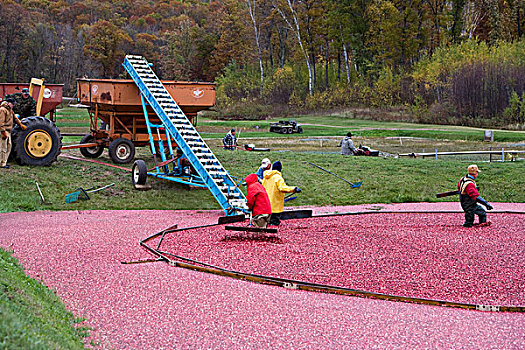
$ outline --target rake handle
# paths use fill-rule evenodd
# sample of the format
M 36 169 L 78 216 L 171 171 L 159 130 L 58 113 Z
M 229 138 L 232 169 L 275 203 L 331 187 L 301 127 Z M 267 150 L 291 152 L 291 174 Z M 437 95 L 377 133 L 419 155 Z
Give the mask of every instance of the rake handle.
M 334 176 L 346 182 L 352 186 L 354 186 L 354 183 L 350 182 L 343 178 L 323 168 L 313 163 L 309 162 L 308 162 L 309 164 L 314 166 Z
M 34 182 L 36 183 L 36 186 L 40 195 L 42 202 L 46 202 L 45 201 L 44 197 L 42 193 L 39 185 L 38 182 Z
M 85 191 L 88 193 L 91 193 L 99 191 L 105 189 L 114 185 L 116 184 L 112 183 L 110 184 L 97 189 L 89 190 Z

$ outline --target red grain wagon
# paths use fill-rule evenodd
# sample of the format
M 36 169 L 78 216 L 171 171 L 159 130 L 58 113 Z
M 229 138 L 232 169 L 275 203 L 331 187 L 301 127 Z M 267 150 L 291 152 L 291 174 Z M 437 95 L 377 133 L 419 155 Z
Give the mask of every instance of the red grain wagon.
M 63 84 L 45 84 L 40 112 L 36 114 L 39 116 L 44 116 L 50 112 L 49 118 L 55 122 L 56 120 L 56 107 L 62 103 L 63 93 Z M 15 93 L 20 93 L 23 88 L 29 88 L 31 84 L 25 83 L 0 83 L 0 99 L 7 95 Z M 41 86 L 34 85 L 32 95 L 36 102 L 40 93 Z
M 44 80 L 32 78 L 31 83 L 0 83 L 0 97 L 2 98 L 7 95 L 21 92 L 23 88 L 29 88 L 30 92 L 37 104 L 37 115 L 24 118 L 22 122 L 28 129 L 22 130 L 16 125 L 12 131 L 12 144 L 13 146 L 11 156 L 15 159 L 18 164 L 35 165 L 49 165 L 55 161 L 60 153 L 62 136 L 54 123 L 56 120 L 56 107 L 62 102 L 63 84 L 44 84 Z M 45 114 L 49 114 L 49 119 L 44 118 Z
M 136 147 L 141 147 L 149 144 L 149 137 L 139 90 L 133 80 L 101 79 L 77 79 L 77 94 L 79 103 L 87 105 L 90 118 L 90 133 L 83 137 L 81 143 L 91 146 L 79 148 L 84 157 L 95 158 L 101 155 L 104 148 L 108 148 L 111 159 L 116 163 L 124 164 L 131 162 L 134 157 Z M 167 90 L 184 112 L 188 119 L 193 123 L 199 111 L 213 107 L 215 102 L 215 83 L 170 81 L 162 81 Z M 153 110 L 148 106 L 147 112 L 151 123 L 162 124 Z M 165 141 L 166 135 L 153 135 L 154 141 L 158 141 L 159 137 Z

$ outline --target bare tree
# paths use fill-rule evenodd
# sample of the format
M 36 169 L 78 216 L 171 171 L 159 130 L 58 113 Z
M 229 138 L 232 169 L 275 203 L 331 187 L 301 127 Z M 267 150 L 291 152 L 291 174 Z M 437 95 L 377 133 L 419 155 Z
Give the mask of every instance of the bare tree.
M 296 2 L 293 0 L 286 0 L 286 4 L 288 5 L 289 15 L 293 21 L 293 26 L 292 24 L 283 10 L 276 1 L 273 2 L 273 6 L 279 13 L 289 28 L 295 35 L 297 39 L 302 53 L 305 59 L 307 65 L 309 78 L 309 94 L 313 96 L 313 86 L 312 67 L 311 67 L 309 55 L 302 42 L 300 28 L 296 12 L 294 9 L 293 4 Z
M 257 23 L 256 16 L 255 12 L 257 4 L 256 5 L 256 0 L 246 0 L 247 7 L 252 21 L 254 31 L 258 55 L 260 70 L 260 93 L 262 94 L 263 87 L 264 81 L 264 70 L 263 66 L 262 53 L 260 41 L 260 34 L 259 27 Z
M 347 79 L 347 83 L 350 84 L 350 74 L 349 61 L 347 49 L 343 34 L 343 31 L 341 23 L 339 23 L 339 27 L 340 31 L 341 41 L 343 49 L 344 59 L 345 63 L 346 75 Z
M 475 32 L 479 23 L 480 23 L 484 16 L 480 7 L 473 1 L 467 1 L 463 9 L 463 24 L 462 35 L 467 37 L 468 39 L 472 39 Z

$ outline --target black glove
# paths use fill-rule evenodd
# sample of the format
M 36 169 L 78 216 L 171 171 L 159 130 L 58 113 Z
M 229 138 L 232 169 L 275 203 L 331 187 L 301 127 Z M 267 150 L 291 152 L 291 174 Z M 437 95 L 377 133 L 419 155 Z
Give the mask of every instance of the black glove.
M 295 193 L 300 193 L 302 191 L 299 187 L 295 187 L 294 192 Z
M 492 210 L 493 208 L 487 201 L 480 196 L 479 195 L 476 199 L 476 203 L 477 202 L 483 205 L 488 209 L 486 210 Z

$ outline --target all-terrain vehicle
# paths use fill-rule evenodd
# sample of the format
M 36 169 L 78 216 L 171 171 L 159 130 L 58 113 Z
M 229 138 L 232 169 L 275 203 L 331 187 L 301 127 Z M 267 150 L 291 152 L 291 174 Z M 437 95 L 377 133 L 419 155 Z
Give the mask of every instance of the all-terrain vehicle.
M 288 121 L 280 121 L 276 123 L 270 123 L 270 127 L 269 131 L 283 134 L 302 133 L 303 133 L 303 130 L 300 124 L 299 124 L 294 120 L 290 120 Z

